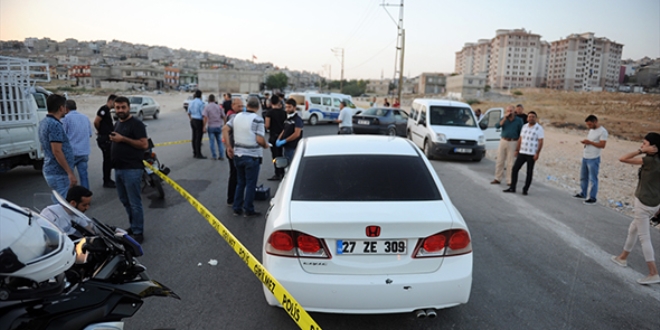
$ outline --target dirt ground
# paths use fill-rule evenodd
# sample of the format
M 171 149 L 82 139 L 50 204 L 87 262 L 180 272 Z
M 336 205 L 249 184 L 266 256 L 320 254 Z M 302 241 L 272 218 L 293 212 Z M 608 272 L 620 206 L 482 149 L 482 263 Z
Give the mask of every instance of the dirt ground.
M 565 190 L 567 198 L 579 191 L 579 176 L 583 147 L 579 142 L 586 137 L 587 132 L 584 120 L 588 114 L 595 114 L 603 126 L 608 130 L 610 137 L 602 153 L 599 184 L 598 203 L 630 215 L 634 192 L 637 182 L 637 167 L 621 163 L 618 159 L 621 155 L 638 149 L 645 134 L 650 131 L 660 132 L 660 95 L 611 93 L 582 93 L 535 89 L 522 89 L 520 96 L 503 96 L 493 97 L 496 101 L 483 100 L 480 104 L 473 104 L 473 109 L 480 108 L 484 111 L 492 107 L 503 107 L 513 104 L 523 104 L 526 111 L 535 110 L 539 115 L 541 125 L 545 128 L 546 136 L 543 150 L 536 166 L 535 182 L 546 182 Z M 108 91 L 100 91 L 93 94 L 76 94 L 69 91 L 69 96 L 77 101 L 79 110 L 92 118 L 99 107 L 105 103 Z M 141 92 L 152 96 L 161 106 L 161 112 L 179 111 L 184 116 L 182 103 L 189 93 L 175 92 L 159 94 L 151 92 Z M 406 109 L 413 99 L 404 99 L 402 108 Z M 369 106 L 366 102 L 354 98 L 358 106 Z M 496 151 L 488 151 L 488 158 L 495 160 Z M 529 193 L 533 193 L 533 185 Z M 483 184 L 489 184 L 490 179 Z

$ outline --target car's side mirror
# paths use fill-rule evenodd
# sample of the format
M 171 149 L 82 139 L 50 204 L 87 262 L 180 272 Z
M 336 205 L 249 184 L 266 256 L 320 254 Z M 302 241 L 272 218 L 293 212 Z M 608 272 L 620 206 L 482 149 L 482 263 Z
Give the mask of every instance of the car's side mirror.
M 425 126 L 426 125 L 426 121 L 423 119 L 419 121 L 419 125 L 421 125 Z
M 481 121 L 479 124 L 479 126 L 482 130 L 486 130 L 488 127 L 487 123 L 485 121 Z
M 283 157 L 276 157 L 273 161 L 275 165 L 276 168 L 285 168 L 289 165 L 289 161 L 287 158 Z

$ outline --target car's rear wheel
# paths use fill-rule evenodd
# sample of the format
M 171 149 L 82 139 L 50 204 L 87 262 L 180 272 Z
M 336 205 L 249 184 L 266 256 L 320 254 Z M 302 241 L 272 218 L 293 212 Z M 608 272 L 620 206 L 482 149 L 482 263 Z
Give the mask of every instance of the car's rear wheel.
M 142 111 L 140 111 L 137 116 L 137 119 L 141 121 L 143 121 L 144 117 L 144 115 Z
M 387 135 L 392 136 L 396 136 L 396 128 L 394 127 L 390 127 L 389 129 L 388 127 Z
M 318 123 L 318 119 L 317 115 L 311 115 L 308 121 L 310 125 L 314 126 L 315 125 Z
M 433 156 L 430 144 L 427 139 L 426 141 L 425 139 L 424 144 L 424 152 L 426 156 L 429 160 L 432 160 L 433 158 Z
M 158 119 L 159 114 L 159 110 L 156 110 L 154 114 L 153 115 L 153 119 Z

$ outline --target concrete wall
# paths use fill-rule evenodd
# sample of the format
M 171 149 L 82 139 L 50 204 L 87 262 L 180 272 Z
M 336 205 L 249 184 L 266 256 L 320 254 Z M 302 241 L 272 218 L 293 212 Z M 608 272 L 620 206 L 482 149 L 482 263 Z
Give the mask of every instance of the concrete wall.
M 198 88 L 204 92 L 219 92 L 242 93 L 255 93 L 259 92 L 260 84 L 264 82 L 264 72 L 260 71 L 219 70 L 217 69 L 209 69 L 205 70 L 198 70 Z
M 453 95 L 461 95 L 462 98 L 466 100 L 480 97 L 484 94 L 484 90 L 487 79 L 484 75 L 457 75 L 453 76 L 447 77 L 446 82 L 447 93 Z

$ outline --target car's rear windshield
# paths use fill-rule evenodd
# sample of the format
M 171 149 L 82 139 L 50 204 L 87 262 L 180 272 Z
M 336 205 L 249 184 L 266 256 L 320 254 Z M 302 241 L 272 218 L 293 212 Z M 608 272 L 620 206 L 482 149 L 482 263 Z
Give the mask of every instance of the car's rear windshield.
M 416 156 L 378 155 L 341 155 L 337 156 L 325 156 L 303 157 L 295 179 L 291 200 L 308 201 L 412 201 L 441 200 L 442 198 L 433 178 L 422 159 Z
M 142 97 L 131 97 L 129 100 L 130 104 L 142 104 Z
M 366 115 L 383 116 L 387 116 L 390 110 L 378 108 L 372 108 L 365 110 L 362 114 Z
M 472 110 L 468 108 L 455 107 L 449 106 L 430 106 L 430 121 L 431 125 L 457 126 L 468 127 L 476 127 L 476 123 L 472 114 Z

